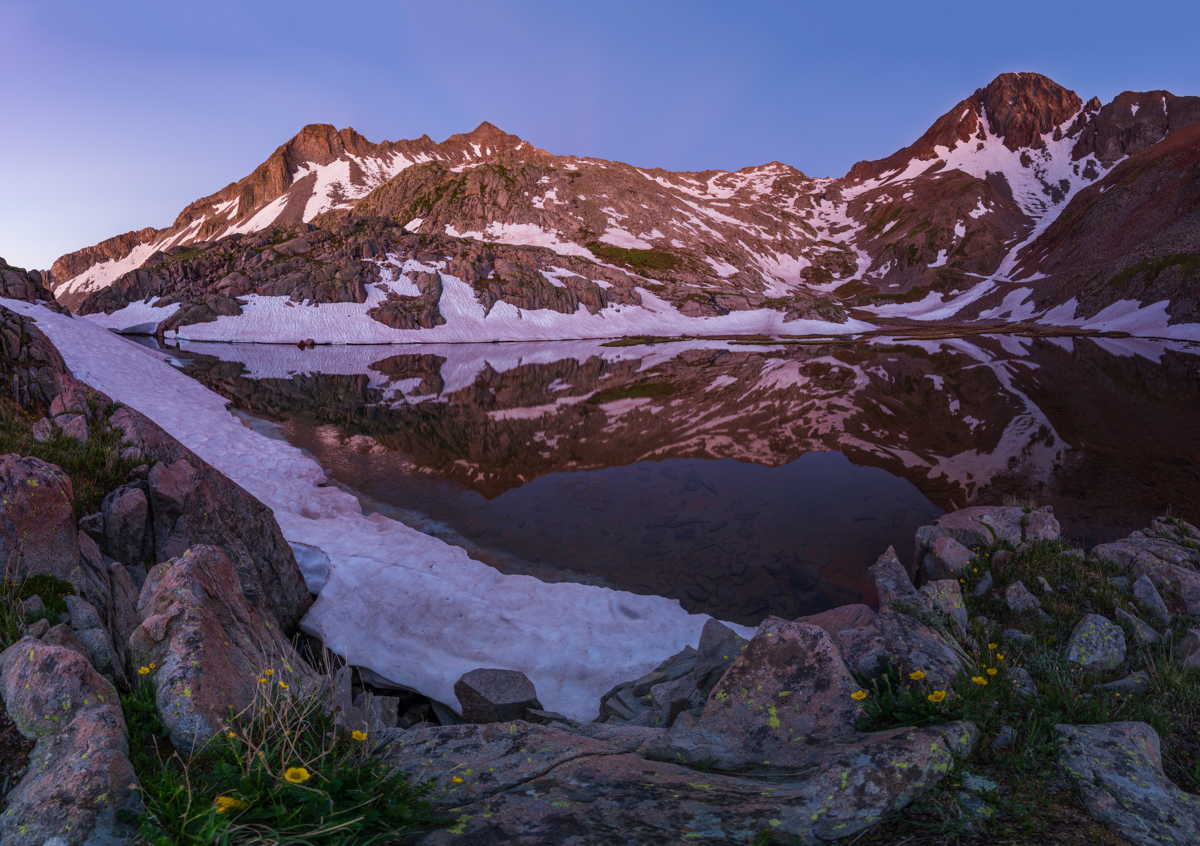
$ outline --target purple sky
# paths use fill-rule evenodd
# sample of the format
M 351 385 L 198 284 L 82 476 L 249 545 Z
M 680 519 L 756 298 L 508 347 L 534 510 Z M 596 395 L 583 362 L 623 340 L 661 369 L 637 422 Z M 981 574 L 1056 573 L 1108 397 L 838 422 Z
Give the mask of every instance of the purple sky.
M 373 141 L 464 133 L 485 119 L 554 153 L 592 156 L 677 170 L 732 169 L 780 159 L 813 176 L 842 176 L 856 160 L 883 157 L 914 140 L 940 114 L 1003 71 L 1040 71 L 1084 96 L 1108 100 L 1123 90 L 1162 89 L 1200 95 L 1200 4 L 1177 2 L 834 3 L 785 2 L 479 2 L 452 0 L 412 2 L 77 2 L 73 0 L 0 0 L 0 256 L 19 266 L 46 267 L 59 255 L 134 228 L 168 225 L 186 204 L 243 177 L 306 123 L 349 124 Z

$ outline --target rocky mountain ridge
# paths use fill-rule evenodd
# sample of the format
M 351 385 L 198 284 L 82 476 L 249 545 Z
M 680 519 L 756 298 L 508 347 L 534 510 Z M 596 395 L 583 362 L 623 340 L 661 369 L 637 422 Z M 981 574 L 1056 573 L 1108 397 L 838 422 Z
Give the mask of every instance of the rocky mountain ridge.
M 843 323 L 848 314 L 870 322 L 882 318 L 1022 320 L 1180 337 L 1171 325 L 1195 322 L 1197 245 L 1192 243 L 1196 136 L 1200 99 L 1162 92 L 1125 92 L 1108 104 L 1084 100 L 1041 74 L 1003 74 L 943 115 L 913 144 L 881 160 L 857 163 L 843 179 L 815 179 L 779 162 L 730 172 L 672 173 L 592 158 L 553 155 L 487 124 L 436 145 L 430 138 L 374 144 L 350 129 L 307 126 L 248 177 L 188 206 L 169 229 L 132 232 L 59 259 L 46 275 L 59 301 L 85 313 L 109 310 L 114 303 L 102 293 L 113 284 L 146 288 L 125 277 L 168 256 L 228 253 L 232 239 L 264 233 L 277 243 L 309 232 L 383 232 L 434 239 L 447 265 L 460 265 L 479 243 L 541 249 L 545 256 L 515 285 L 519 300 L 545 300 L 526 289 L 545 287 L 540 271 L 570 257 L 596 270 L 580 274 L 603 288 L 603 273 L 620 269 L 638 290 L 651 290 L 685 318 L 709 318 L 750 311 L 776 311 L 784 322 L 801 318 Z M 206 297 L 233 269 L 192 273 Z M 376 237 L 377 248 L 345 257 L 352 262 L 392 254 Z M 153 296 L 181 295 L 169 278 Z M 238 332 L 221 330 L 220 339 L 238 340 Z M 1154 225 L 1121 223 L 1129 215 Z

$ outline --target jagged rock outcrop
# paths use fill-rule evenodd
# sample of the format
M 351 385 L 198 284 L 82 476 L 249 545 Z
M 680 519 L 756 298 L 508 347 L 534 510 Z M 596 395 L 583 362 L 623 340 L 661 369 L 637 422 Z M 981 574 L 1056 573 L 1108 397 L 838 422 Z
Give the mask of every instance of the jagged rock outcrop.
M 157 665 L 153 674 L 158 712 L 176 749 L 195 751 L 228 724 L 230 718 L 250 705 L 262 685 L 287 685 L 300 693 L 313 678 L 263 603 L 246 596 L 228 556 L 213 546 L 197 545 L 180 556 L 153 567 L 137 601 L 140 624 L 129 640 L 132 663 L 140 668 Z

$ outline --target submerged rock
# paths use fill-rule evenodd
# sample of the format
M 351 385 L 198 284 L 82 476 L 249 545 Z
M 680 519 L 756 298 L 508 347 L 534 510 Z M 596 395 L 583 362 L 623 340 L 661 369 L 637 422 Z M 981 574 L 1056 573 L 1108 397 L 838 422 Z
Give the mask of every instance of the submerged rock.
M 1079 792 L 1089 814 L 1096 820 L 1139 846 L 1172 846 L 1200 842 L 1200 796 L 1185 793 L 1166 777 L 1162 768 L 1159 736 L 1148 724 L 1137 722 L 1117 722 L 1104 725 L 1079 726 L 1057 725 L 1059 762 Z

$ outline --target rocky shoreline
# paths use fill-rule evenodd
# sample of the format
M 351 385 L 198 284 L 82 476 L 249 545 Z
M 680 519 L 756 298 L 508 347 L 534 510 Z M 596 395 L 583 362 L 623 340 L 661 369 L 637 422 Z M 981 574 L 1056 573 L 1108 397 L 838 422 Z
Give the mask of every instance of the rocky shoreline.
M 598 719 L 586 724 L 543 709 L 533 684 L 518 672 L 484 667 L 463 676 L 455 687 L 459 712 L 410 692 L 375 688 L 295 629 L 312 600 L 271 511 L 144 416 L 77 380 L 32 320 L 0 308 L 0 375 L 14 430 L 27 426 L 26 451 L 0 456 L 0 549 L 9 591 L 0 684 L 6 718 L 32 748 L 6 784 L 0 843 L 136 843 L 144 803 L 121 696 L 146 683 L 171 749 L 185 756 L 206 746 L 254 703 L 267 677 L 289 696 L 326 695 L 342 728 L 369 737 L 374 756 L 417 782 L 433 782 L 432 802 L 450 821 L 420 837 L 421 843 L 719 843 L 822 842 L 854 837 L 874 843 L 921 816 L 952 809 L 961 836 L 982 838 L 1021 817 L 1029 768 L 1042 769 L 1035 782 L 1097 832 L 1137 843 L 1184 843 L 1200 838 L 1200 798 L 1196 794 L 1195 704 L 1200 698 L 1200 530 L 1169 515 L 1127 538 L 1086 551 L 1068 548 L 1049 509 L 1016 506 L 968 508 L 948 514 L 916 534 L 917 573 L 908 574 L 890 549 L 871 568 L 880 606 L 852 605 L 793 620 L 770 617 L 749 640 L 710 620 L 696 645 L 668 658 L 648 676 L 619 684 L 597 702 Z M 33 454 L 44 447 L 70 457 L 90 446 L 110 473 L 84 478 Z

